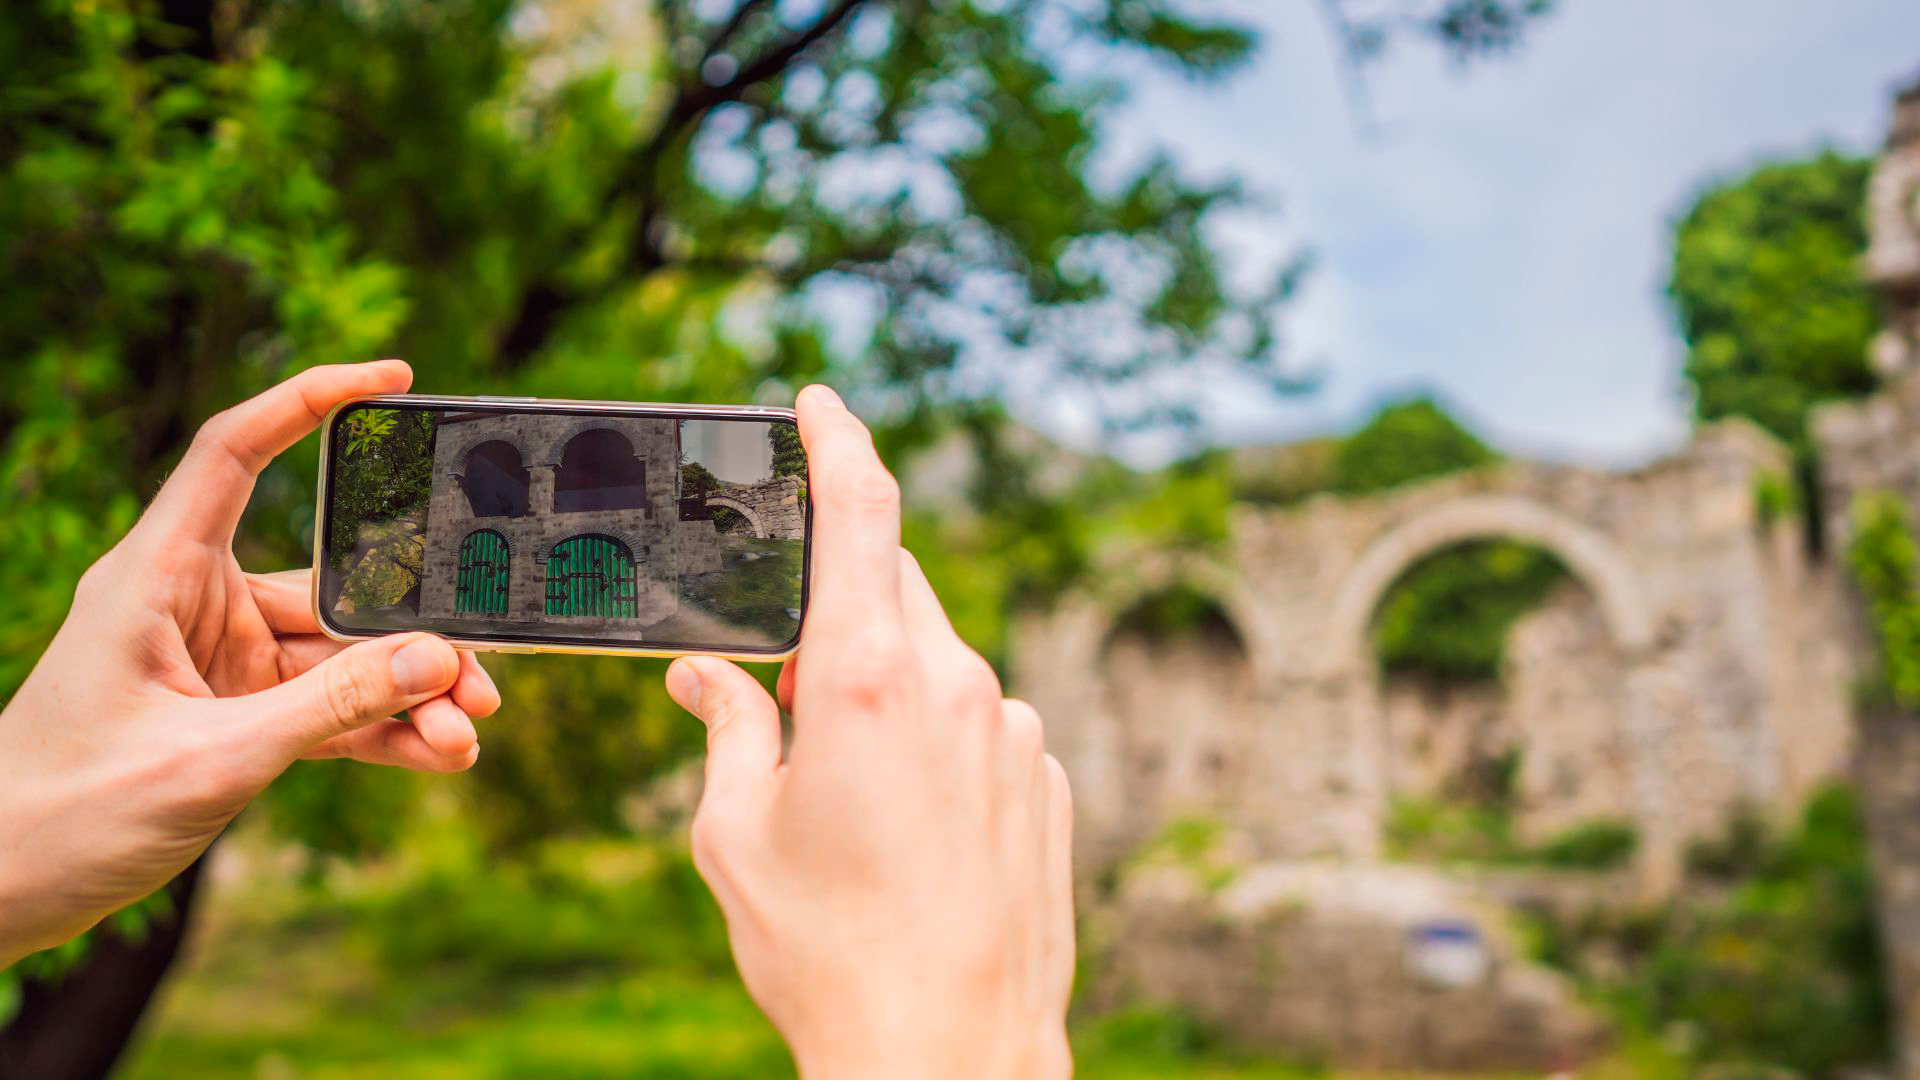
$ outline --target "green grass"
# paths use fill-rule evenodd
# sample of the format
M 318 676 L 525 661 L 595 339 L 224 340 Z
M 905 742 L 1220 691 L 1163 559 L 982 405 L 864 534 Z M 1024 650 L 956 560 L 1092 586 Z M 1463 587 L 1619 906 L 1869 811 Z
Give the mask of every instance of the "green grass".
M 510 1077 L 777 1080 L 795 1075 L 780 1037 L 752 1003 L 731 967 L 717 913 L 677 846 L 659 843 L 553 840 L 525 859 L 491 859 L 470 839 L 427 827 L 410 833 L 401 858 L 335 873 L 324 892 L 269 877 L 215 889 L 190 946 L 190 959 L 170 983 L 120 1075 L 130 1080 L 492 1080 Z M 1363 1080 L 1234 1045 L 1177 1010 L 1142 1007 L 1077 1019 L 1072 1032 L 1079 1075 L 1102 1080 Z M 1198 826 L 1168 838 L 1205 846 Z M 1364 1080 L 1412 1080 L 1367 1074 Z
M 721 538 L 723 571 L 686 577 L 681 583 L 681 603 L 702 615 L 717 618 L 753 638 L 750 644 L 776 646 L 791 640 L 799 624 L 787 613 L 800 607 L 804 542 L 796 540 L 728 536 Z M 675 639 L 677 635 L 700 632 L 700 623 L 692 623 L 690 632 L 678 629 L 674 618 L 648 628 L 655 639 Z

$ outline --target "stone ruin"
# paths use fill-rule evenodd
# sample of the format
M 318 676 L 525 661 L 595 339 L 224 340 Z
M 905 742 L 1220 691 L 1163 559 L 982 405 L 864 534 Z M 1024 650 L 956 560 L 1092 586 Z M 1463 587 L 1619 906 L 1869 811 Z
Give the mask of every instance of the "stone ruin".
M 1801 522 L 1768 494 L 1792 490 L 1789 452 L 1758 428 L 1740 421 L 1704 425 L 1681 453 L 1632 473 L 1516 462 L 1363 497 L 1318 496 L 1289 507 L 1236 506 L 1227 542 L 1217 552 L 1120 552 L 1089 587 L 1015 627 L 1011 683 L 1049 718 L 1049 743 L 1075 784 L 1077 869 L 1083 881 L 1113 883 L 1092 917 L 1096 1002 L 1157 996 L 1252 1042 L 1372 1068 L 1568 1067 L 1598 1046 L 1598 1027 L 1565 985 L 1512 948 L 1507 912 L 1567 889 L 1548 874 L 1486 873 L 1387 862 L 1383 834 L 1395 799 L 1434 797 L 1475 761 L 1515 753 L 1513 830 L 1534 843 L 1587 823 L 1625 822 L 1638 837 L 1632 866 L 1578 886 L 1578 904 L 1623 906 L 1656 902 L 1678 886 L 1690 842 L 1719 835 L 1742 814 L 1786 819 L 1822 781 L 1853 773 L 1856 738 L 1853 691 L 1873 656 L 1843 562 L 1854 496 L 1890 488 L 1920 507 L 1920 85 L 1904 93 L 1871 191 L 1872 245 L 1864 269 L 1886 299 L 1886 329 L 1873 351 L 1889 386 L 1875 397 L 1817 413 L 1826 547 L 1811 549 Z M 1499 685 L 1450 690 L 1381 679 L 1368 634 L 1376 610 L 1399 576 L 1428 555 L 1480 538 L 1523 541 L 1557 555 L 1572 581 L 1511 631 Z M 1216 602 L 1219 620 L 1192 635 L 1154 638 L 1124 618 L 1141 598 L 1177 585 Z M 1911 910 L 1886 924 L 1896 953 L 1920 952 L 1920 838 L 1906 863 L 1878 868 Z M 1184 821 L 1217 825 L 1213 846 L 1175 866 L 1154 854 Z M 1894 958 L 1896 991 L 1920 1036 L 1920 956 Z M 1915 745 L 1908 807 L 1867 809 L 1871 819 L 1920 819 L 1920 742 Z

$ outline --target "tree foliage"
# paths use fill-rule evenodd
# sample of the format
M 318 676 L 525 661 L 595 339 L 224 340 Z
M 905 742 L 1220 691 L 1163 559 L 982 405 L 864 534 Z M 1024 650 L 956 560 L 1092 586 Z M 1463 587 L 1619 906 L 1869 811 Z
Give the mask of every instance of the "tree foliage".
M 771 462 L 771 474 L 775 477 L 796 476 L 804 479 L 807 470 L 805 453 L 796 426 L 782 423 L 769 424 L 768 435 L 772 453 Z
M 363 526 L 388 522 L 400 513 L 424 505 L 431 491 L 435 421 L 426 410 L 408 410 L 359 408 L 345 413 L 337 429 L 332 503 L 334 518 L 331 554 L 337 558 L 352 554 Z
M 1878 644 L 1880 686 L 1898 705 L 1910 709 L 1920 708 L 1920 590 L 1916 581 L 1916 545 L 1905 500 L 1889 492 L 1862 496 L 1853 507 L 1854 538 L 1848 554 L 1855 581 L 1866 602 L 1870 625 Z
M 1498 455 L 1430 399 L 1421 398 L 1385 405 L 1367 424 L 1340 443 L 1333 460 L 1332 490 L 1345 494 L 1367 494 L 1417 480 L 1484 465 L 1495 461 Z
M 722 482 L 712 472 L 699 462 L 685 461 L 680 465 L 680 497 L 684 499 L 703 498 L 723 486 Z
M 1430 555 L 1404 573 L 1385 596 L 1375 616 L 1372 641 L 1383 670 L 1454 682 L 1498 679 L 1508 636 L 1517 621 L 1537 608 L 1568 575 L 1564 566 L 1551 552 L 1512 540 L 1484 540 L 1461 544 Z
M 1765 1075 L 1836 1076 L 1865 1062 L 1885 1061 L 1889 1048 L 1889 1016 L 1873 901 L 1872 875 L 1860 797 L 1850 786 L 1834 785 L 1815 793 L 1791 827 L 1779 830 L 1756 821 L 1736 822 L 1724 838 L 1695 846 L 1689 872 L 1694 884 L 1676 903 L 1638 915 L 1592 915 L 1572 920 L 1542 915 L 1540 942 L 1545 959 L 1584 977 L 1590 991 L 1608 1001 L 1629 1028 L 1663 1035 L 1683 1026 L 1686 1075 Z
M 1867 393 L 1876 383 L 1868 361 L 1868 343 L 1877 326 L 1875 307 L 1857 266 L 1866 246 L 1865 190 L 1872 163 L 1827 152 L 1810 160 L 1767 165 L 1702 192 L 1675 228 L 1673 260 L 1667 291 L 1688 350 L 1685 373 L 1694 393 L 1694 412 L 1701 421 L 1739 415 L 1753 420 L 1805 454 L 1809 449 L 1806 414 L 1817 402 Z

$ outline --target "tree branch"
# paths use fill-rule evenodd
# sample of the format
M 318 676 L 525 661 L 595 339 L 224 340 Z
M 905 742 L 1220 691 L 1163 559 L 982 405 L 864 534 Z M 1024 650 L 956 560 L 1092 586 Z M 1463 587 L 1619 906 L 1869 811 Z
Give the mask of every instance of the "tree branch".
M 772 0 L 742 0 L 729 18 L 708 43 L 696 68 L 696 73 L 704 67 L 706 62 L 722 52 L 755 11 L 763 8 Z
M 720 84 L 706 84 L 699 77 L 704 58 L 717 54 L 759 0 L 744 0 L 703 52 L 703 60 L 679 83 L 652 137 L 635 149 L 602 200 L 602 219 L 623 203 L 635 203 L 639 208 L 625 256 L 613 277 L 588 289 L 567 285 L 550 277 L 533 281 L 523 292 L 520 306 L 497 340 L 494 368 L 507 371 L 522 365 L 549 341 L 567 312 L 577 305 L 605 295 L 619 284 L 640 279 L 671 264 L 659 237 L 663 201 L 659 189 L 661 167 L 669 154 L 691 130 L 696 121 L 716 107 L 742 99 L 750 89 L 781 74 L 809 50 L 841 28 L 856 11 L 873 0 L 840 0 L 809 27 L 776 41 Z

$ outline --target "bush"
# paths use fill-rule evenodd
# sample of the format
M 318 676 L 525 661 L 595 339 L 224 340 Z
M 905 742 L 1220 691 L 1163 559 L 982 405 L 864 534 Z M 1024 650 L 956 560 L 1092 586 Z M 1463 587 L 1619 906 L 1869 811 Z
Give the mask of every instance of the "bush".
M 1650 1033 L 1686 1029 L 1695 1073 L 1710 1069 L 1788 1069 L 1800 1075 L 1830 1075 L 1843 1068 L 1885 1060 L 1889 1052 L 1888 1003 L 1885 999 L 1863 822 L 1853 789 L 1838 785 L 1816 795 L 1791 833 L 1779 837 L 1750 820 L 1735 823 L 1723 841 L 1696 846 L 1691 864 L 1715 879 L 1711 890 L 1692 889 L 1668 911 L 1654 916 L 1542 926 L 1542 958 L 1572 970 L 1614 1008 L 1629 1029 Z M 1611 957 L 1605 965 L 1589 962 L 1596 954 Z
M 724 975 L 732 970 L 723 919 L 686 853 L 666 844 L 554 842 L 521 859 L 489 860 L 470 850 L 438 855 L 430 866 L 391 888 L 366 896 L 353 905 L 361 927 L 380 963 L 397 975 L 432 971 L 469 974 L 477 984 L 583 973 L 612 973 L 644 969 Z
M 1638 832 L 1630 823 L 1614 821 L 1595 821 L 1570 828 L 1531 851 L 1532 860 L 1547 866 L 1566 869 L 1601 870 L 1617 869 L 1630 862 L 1638 846 Z

